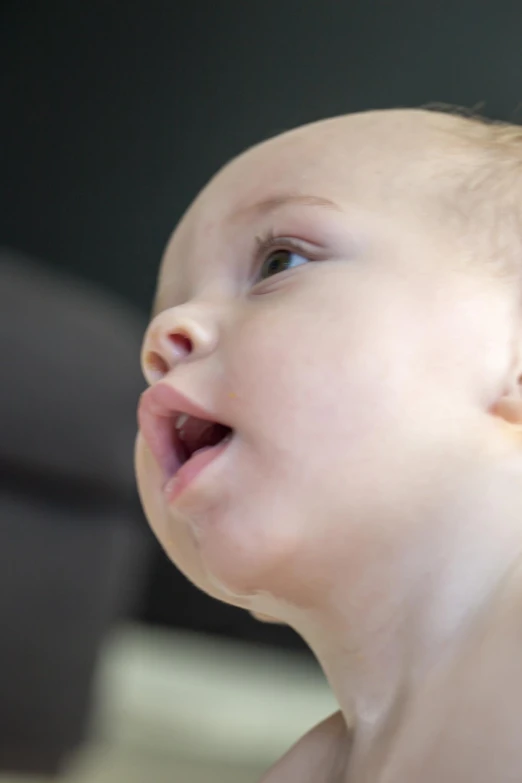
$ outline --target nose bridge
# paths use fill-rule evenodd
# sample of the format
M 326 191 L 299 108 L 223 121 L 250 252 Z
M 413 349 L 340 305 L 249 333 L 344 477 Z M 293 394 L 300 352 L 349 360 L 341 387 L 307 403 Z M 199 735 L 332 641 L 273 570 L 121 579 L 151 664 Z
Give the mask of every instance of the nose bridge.
M 153 383 L 175 368 L 179 363 L 188 359 L 201 358 L 213 351 L 218 341 L 219 321 L 218 307 L 210 301 L 191 301 L 165 310 L 156 316 L 149 326 L 144 339 L 142 351 L 142 368 L 148 382 Z

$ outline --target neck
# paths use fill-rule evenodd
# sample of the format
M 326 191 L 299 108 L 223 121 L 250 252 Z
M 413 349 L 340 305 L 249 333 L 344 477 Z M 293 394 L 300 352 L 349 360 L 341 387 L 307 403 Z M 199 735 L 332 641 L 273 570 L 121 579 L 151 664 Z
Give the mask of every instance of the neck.
M 442 711 L 450 709 L 456 689 L 468 687 L 472 692 L 477 685 L 472 678 L 457 679 L 452 675 L 466 665 L 478 629 L 497 627 L 507 599 L 518 608 L 502 627 L 507 639 L 519 623 L 522 591 L 519 569 L 522 547 L 520 488 L 501 482 L 491 489 L 487 499 L 483 490 L 474 510 L 467 499 L 466 510 L 475 512 L 463 520 L 460 507 L 436 526 L 437 540 L 432 539 L 407 563 L 404 558 L 381 566 L 372 590 L 349 594 L 340 587 L 335 594 L 330 594 L 327 604 L 296 618 L 294 627 L 311 647 L 327 677 L 349 726 L 354 726 L 353 756 L 362 769 L 376 770 L 398 741 L 423 726 L 425 733 L 435 735 L 433 700 L 424 698 L 430 682 L 437 682 L 436 697 Z M 484 663 L 493 678 L 504 676 L 505 667 L 494 664 L 499 646 L 492 646 Z M 506 693 L 500 688 L 494 692 L 502 694 L 498 707 L 506 704 Z M 514 645 L 510 653 L 518 660 L 521 651 Z M 475 667 L 477 681 L 483 677 L 483 669 Z M 451 712 L 439 719 L 451 723 Z M 493 706 L 486 703 L 484 714 Z

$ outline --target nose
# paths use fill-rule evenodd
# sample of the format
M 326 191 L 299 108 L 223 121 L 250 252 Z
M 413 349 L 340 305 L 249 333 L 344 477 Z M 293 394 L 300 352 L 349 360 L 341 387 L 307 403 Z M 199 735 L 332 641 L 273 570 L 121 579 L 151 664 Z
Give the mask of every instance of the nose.
M 194 305 L 184 305 L 164 311 L 154 318 L 146 332 L 143 344 L 141 360 L 143 374 L 149 384 L 156 383 L 182 362 L 203 357 L 212 352 L 217 342 L 217 325 L 210 315 Z

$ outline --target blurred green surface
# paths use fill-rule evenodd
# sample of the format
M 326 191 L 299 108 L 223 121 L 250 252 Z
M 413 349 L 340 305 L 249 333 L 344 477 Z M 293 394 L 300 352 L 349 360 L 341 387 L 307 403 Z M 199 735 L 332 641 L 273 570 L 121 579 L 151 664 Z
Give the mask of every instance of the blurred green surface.
M 96 705 L 91 741 L 73 761 L 62 783 L 230 783 L 256 783 L 266 769 L 306 731 L 337 708 L 322 674 L 316 665 L 290 653 L 275 652 L 201 635 L 128 626 L 118 630 L 103 650 L 98 672 Z M 43 779 L 0 775 L 0 783 L 44 783 Z

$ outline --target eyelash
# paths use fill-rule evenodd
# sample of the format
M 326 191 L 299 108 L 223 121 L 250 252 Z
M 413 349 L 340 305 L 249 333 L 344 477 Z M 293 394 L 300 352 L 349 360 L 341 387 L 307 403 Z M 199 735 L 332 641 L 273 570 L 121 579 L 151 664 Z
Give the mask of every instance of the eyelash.
M 301 255 L 310 260 L 315 260 L 314 255 L 309 246 L 294 238 L 282 237 L 278 236 L 270 229 L 265 234 L 255 237 L 256 247 L 254 259 L 254 279 L 257 280 L 261 270 L 262 266 L 268 255 L 273 252 L 283 250 Z

